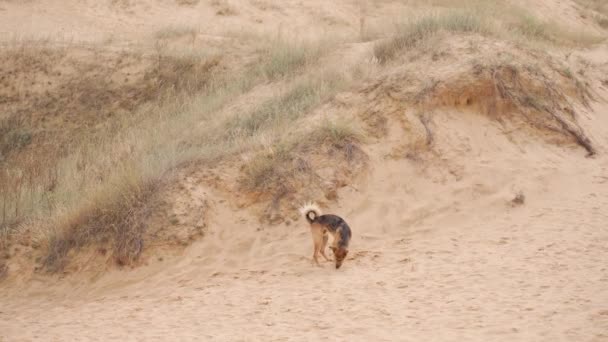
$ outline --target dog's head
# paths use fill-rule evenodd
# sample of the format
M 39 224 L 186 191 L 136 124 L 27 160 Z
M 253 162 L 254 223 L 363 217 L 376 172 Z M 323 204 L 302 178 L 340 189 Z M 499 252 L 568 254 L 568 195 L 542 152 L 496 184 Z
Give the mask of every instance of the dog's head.
M 347 249 L 343 247 L 337 247 L 330 246 L 331 250 L 332 250 L 335 257 L 335 265 L 336 269 L 340 268 L 342 264 L 348 253 L 348 249 Z

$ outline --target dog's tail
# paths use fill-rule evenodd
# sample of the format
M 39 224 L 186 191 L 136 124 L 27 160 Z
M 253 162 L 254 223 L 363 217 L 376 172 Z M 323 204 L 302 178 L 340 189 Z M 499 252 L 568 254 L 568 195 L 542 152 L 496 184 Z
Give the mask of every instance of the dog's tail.
M 308 202 L 303 205 L 300 209 L 300 211 L 304 216 L 309 223 L 313 223 L 315 219 L 321 215 L 321 211 L 317 204 L 312 202 Z

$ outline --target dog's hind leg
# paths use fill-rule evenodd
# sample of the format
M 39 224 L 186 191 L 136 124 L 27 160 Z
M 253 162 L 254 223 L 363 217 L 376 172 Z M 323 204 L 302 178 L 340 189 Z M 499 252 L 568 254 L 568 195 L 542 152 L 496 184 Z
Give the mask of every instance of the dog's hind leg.
M 323 244 L 323 231 L 321 227 L 314 225 L 311 227 L 311 231 L 313 240 L 314 249 L 312 258 L 314 263 L 318 266 L 320 266 L 319 262 L 318 261 L 318 255 L 320 251 Z
M 318 260 L 319 248 L 320 250 L 319 246 L 315 245 L 314 248 L 313 256 L 313 260 L 312 260 L 316 266 L 320 266 L 320 264 Z
M 328 235 L 326 231 L 325 233 L 324 231 L 322 244 L 320 250 L 321 254 L 327 262 L 331 260 L 326 256 L 325 251 L 328 240 Z

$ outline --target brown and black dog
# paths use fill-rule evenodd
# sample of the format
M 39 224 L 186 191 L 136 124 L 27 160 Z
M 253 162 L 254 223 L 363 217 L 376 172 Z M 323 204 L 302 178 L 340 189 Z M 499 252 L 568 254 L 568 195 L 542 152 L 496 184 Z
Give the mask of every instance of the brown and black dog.
M 325 254 L 325 248 L 328 241 L 328 233 L 332 234 L 333 238 L 332 246 L 329 247 L 333 251 L 335 258 L 335 265 L 336 269 L 340 268 L 348 253 L 348 247 L 352 235 L 351 230 L 347 223 L 339 216 L 328 214 L 322 216 L 321 211 L 317 205 L 313 203 L 307 203 L 300 210 L 310 225 L 314 246 L 314 250 L 312 259 L 319 266 L 318 257 L 319 252 L 327 261 L 331 261 Z

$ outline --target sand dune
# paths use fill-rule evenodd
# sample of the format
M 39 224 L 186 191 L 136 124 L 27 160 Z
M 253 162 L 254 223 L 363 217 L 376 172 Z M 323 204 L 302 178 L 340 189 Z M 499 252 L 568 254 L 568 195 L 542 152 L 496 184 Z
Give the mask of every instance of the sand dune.
M 608 182 L 608 160 L 604 157 L 585 159 L 580 151 L 571 152 L 551 147 L 527 150 L 522 156 L 518 147 L 502 140 L 494 125 L 484 125 L 480 118 L 471 117 L 460 127 L 473 137 L 455 136 L 445 144 L 470 144 L 471 151 L 464 153 L 454 150 L 449 162 L 457 162 L 464 175 L 457 181 L 446 181 L 442 168 L 420 171 L 407 160 L 382 160 L 385 144 L 368 146 L 375 166 L 359 191 L 349 188 L 342 191 L 340 205 L 326 210 L 346 216 L 354 231 L 351 256 L 338 273 L 328 263 L 317 269 L 310 262 L 311 240 L 303 219 L 289 226 L 269 228 L 254 224 L 256 220 L 219 202 L 220 195 L 205 191 L 213 212 L 210 234 L 178 256 L 153 267 L 130 271 L 115 271 L 92 283 L 81 280 L 56 284 L 48 289 L 41 283 L 25 293 L 3 292 L 0 329 L 6 340 L 168 340 L 308 340 L 313 339 L 348 340 L 436 340 L 601 341 L 608 338 L 608 278 L 605 271 L 608 240 L 605 187 Z M 524 192 L 526 200 L 522 207 L 509 204 L 516 191 Z M 485 146 L 470 143 L 476 136 L 490 139 Z M 501 145 L 504 150 L 488 154 L 486 145 Z M 462 119 L 455 116 L 442 129 L 447 129 Z
M 0 282 L 0 341 L 201 341 L 306 341 L 310 340 L 455 341 L 608 341 L 608 120 L 608 87 L 601 72 L 608 64 L 608 49 L 604 43 L 596 48 L 576 51 L 570 59 L 583 58 L 598 69 L 587 68 L 596 98 L 588 108 L 576 104 L 578 124 L 591 138 L 598 154 L 589 158 L 581 147 L 550 136 L 529 134 L 527 123 L 515 122 L 516 130 L 506 123 L 458 106 L 444 107 L 432 118 L 433 151 L 419 159 L 399 153 L 415 130 L 388 116 L 386 136 L 368 141 L 361 147 L 369 159 L 369 169 L 351 185 L 340 188 L 324 211 L 345 217 L 353 231 L 350 255 L 338 272 L 327 261 L 318 268 L 311 263 L 312 244 L 308 227 L 302 218 L 276 225 L 262 224 L 256 211 L 241 208 L 222 188 L 210 186 L 196 166 L 176 171 L 174 190 L 168 200 L 180 222 L 198 227 L 204 212 L 205 235 L 181 250 L 173 246 L 151 248 L 139 267 L 87 267 L 87 258 L 79 258 L 81 272 L 64 276 L 30 273 L 14 264 L 10 280 Z M 78 17 L 88 29 L 79 34 L 94 40 L 113 30 L 137 39 L 156 30 L 145 27 L 144 18 L 161 26 L 177 17 L 210 26 L 200 30 L 217 36 L 236 22 L 246 27 L 260 20 L 270 27 L 280 26 L 281 18 L 299 17 L 288 25 L 294 31 L 310 25 L 322 5 L 329 14 L 316 29 L 356 30 L 358 24 L 342 24 L 357 19 L 359 7 L 348 2 L 341 7 L 322 2 L 289 4 L 274 9 L 272 2 L 252 1 L 236 9 L 238 14 L 204 24 L 220 10 L 202 2 L 175 10 L 173 2 L 113 2 L 137 14 L 133 19 L 123 12 L 88 1 L 91 11 Z M 21 17 L 43 8 L 64 19 L 80 7 L 74 0 L 64 6 L 51 1 L 0 2 L 7 10 L 19 9 Z M 31 33 L 46 27 L 62 27 L 48 17 L 36 26 L 13 22 L 0 23 L 0 27 L 15 27 Z M 345 95 L 345 102 L 377 104 L 357 90 Z M 402 6 L 396 3 L 375 9 L 375 19 Z M 412 78 L 394 81 L 405 94 Z M 490 51 L 505 48 L 499 44 L 483 46 Z M 100 20 L 99 13 L 113 16 L 107 20 Z M 163 16 L 163 9 L 171 8 L 171 15 Z M 548 1 L 542 1 L 538 8 L 546 9 Z M 436 67 L 429 75 L 445 71 Z M 360 106 L 346 111 L 363 112 Z M 469 47 L 457 46 L 460 53 Z

